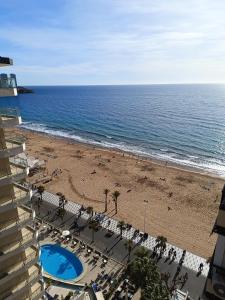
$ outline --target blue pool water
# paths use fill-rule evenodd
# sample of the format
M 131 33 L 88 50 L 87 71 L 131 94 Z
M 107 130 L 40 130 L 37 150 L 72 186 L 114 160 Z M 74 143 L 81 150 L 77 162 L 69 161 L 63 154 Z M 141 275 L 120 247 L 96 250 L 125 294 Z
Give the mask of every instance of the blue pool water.
M 41 253 L 40 260 L 43 267 L 44 271 L 57 278 L 63 280 L 73 280 L 80 276 L 83 271 L 83 267 L 81 261 L 71 252 L 66 249 L 61 247 L 61 246 L 54 244 L 48 244 L 41 246 Z

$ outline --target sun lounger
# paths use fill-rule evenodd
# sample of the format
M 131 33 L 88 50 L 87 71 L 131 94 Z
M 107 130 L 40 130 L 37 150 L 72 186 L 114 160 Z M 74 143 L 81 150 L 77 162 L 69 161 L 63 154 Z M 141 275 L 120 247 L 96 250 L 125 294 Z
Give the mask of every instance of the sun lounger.
M 77 244 L 77 242 L 73 240 L 72 242 L 72 246 L 70 247 L 74 248 Z

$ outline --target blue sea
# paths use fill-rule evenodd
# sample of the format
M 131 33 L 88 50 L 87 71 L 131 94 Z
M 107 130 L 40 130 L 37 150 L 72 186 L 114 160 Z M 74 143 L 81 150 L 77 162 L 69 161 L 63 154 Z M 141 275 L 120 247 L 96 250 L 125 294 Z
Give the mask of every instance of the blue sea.
M 76 141 L 109 148 L 113 148 L 182 165 L 196 168 L 225 177 L 225 85 L 132 85 L 128 86 L 33 86 L 34 94 L 24 94 L 17 97 L 5 98 L 0 98 L 0 106 L 19 106 L 23 120 L 22 127 L 32 130 L 62 137 L 67 137 Z

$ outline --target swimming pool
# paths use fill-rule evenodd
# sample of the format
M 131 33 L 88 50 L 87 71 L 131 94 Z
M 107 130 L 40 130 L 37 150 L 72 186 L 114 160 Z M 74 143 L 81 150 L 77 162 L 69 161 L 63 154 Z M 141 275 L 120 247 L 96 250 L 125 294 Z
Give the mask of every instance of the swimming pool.
M 43 267 L 44 271 L 56 278 L 58 279 L 65 280 L 74 280 L 77 278 L 82 274 L 83 270 L 83 266 L 80 260 L 76 256 L 76 255 L 64 248 L 56 244 L 46 244 L 41 246 L 41 251 L 40 260 Z

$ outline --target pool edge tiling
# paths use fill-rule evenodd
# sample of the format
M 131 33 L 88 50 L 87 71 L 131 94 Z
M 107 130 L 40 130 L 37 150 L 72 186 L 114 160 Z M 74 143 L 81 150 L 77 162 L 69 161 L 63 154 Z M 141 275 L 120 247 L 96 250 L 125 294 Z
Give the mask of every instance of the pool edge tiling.
M 81 259 L 74 253 L 68 249 L 56 243 L 41 243 L 41 251 L 40 262 L 42 266 L 43 270 L 43 275 L 49 278 L 62 282 L 72 284 L 78 283 L 85 274 L 85 266 Z M 49 255 L 53 256 L 48 260 L 46 260 Z M 65 269 L 63 272 L 63 267 Z M 58 270 L 61 268 L 62 270 Z

